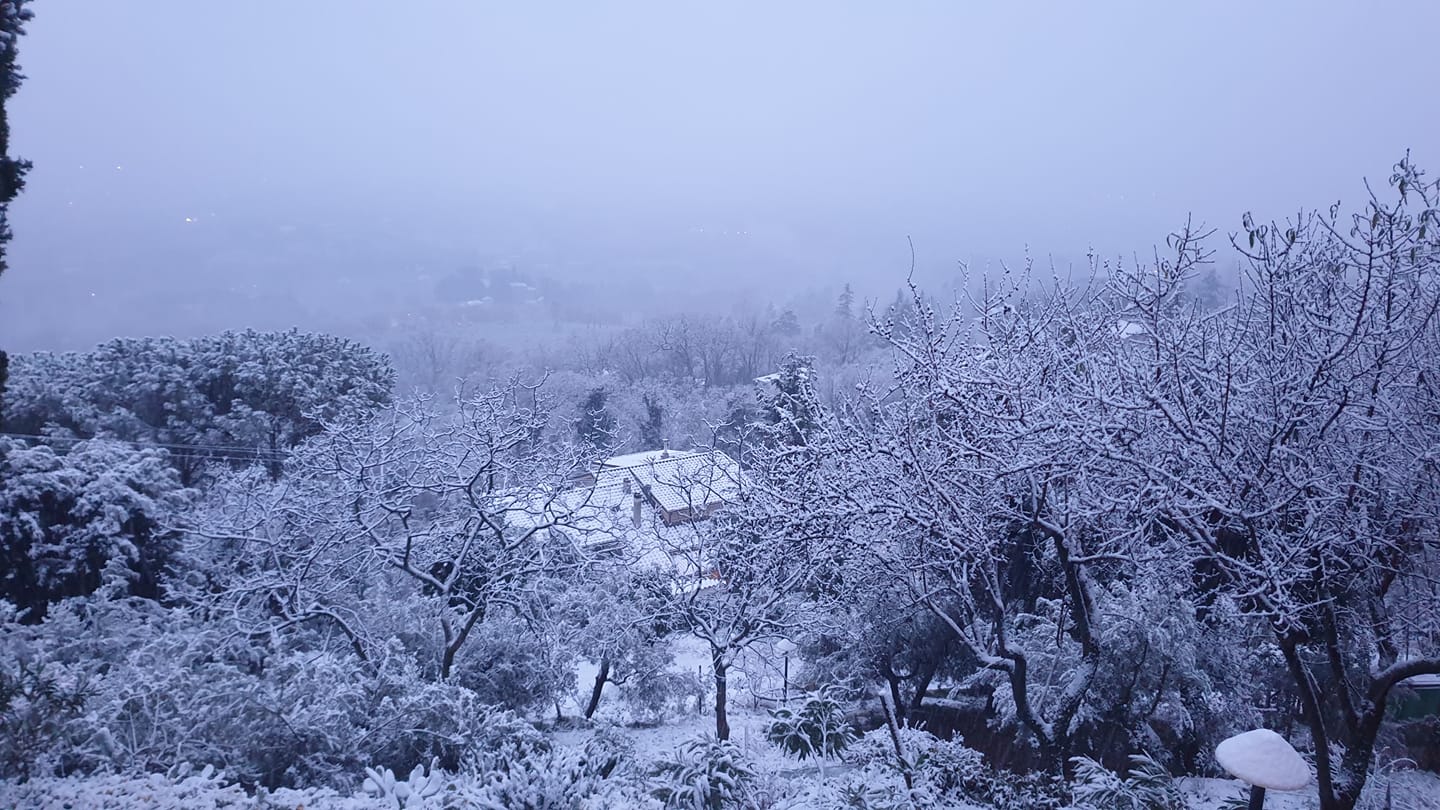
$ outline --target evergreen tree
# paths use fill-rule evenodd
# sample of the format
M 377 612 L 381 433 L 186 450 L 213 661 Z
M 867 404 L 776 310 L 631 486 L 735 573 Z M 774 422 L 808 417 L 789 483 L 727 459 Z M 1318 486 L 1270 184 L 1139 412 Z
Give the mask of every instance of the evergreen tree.
M 645 394 L 641 400 L 646 413 L 639 424 L 640 445 L 642 450 L 651 450 L 660 449 L 664 446 L 663 425 L 663 409 L 657 400 L 650 394 Z
M 851 285 L 846 283 L 837 301 L 835 313 L 837 319 L 844 320 L 849 320 L 854 318 L 854 293 Z
M 591 390 L 581 404 L 580 414 L 575 424 L 576 434 L 582 444 L 592 449 L 599 450 L 613 446 L 615 438 L 615 419 L 608 409 L 608 392 L 602 386 Z
M 25 6 L 29 0 L 0 0 L 0 276 L 7 269 L 6 248 L 12 235 L 8 223 L 8 205 L 23 188 L 25 174 L 31 166 L 30 162 L 12 158 L 9 154 L 9 127 L 6 103 L 19 87 L 24 77 L 19 72 L 17 62 L 18 40 L 24 33 L 24 25 L 33 15 Z M 6 353 L 0 349 L 0 428 L 3 424 L 4 396 L 8 365 Z
M 712 443 L 714 447 L 732 457 L 744 467 L 749 466 L 749 454 L 759 439 L 755 434 L 758 426 L 762 425 L 762 415 L 753 397 L 741 394 L 731 397 L 725 409 L 726 415 L 724 421 L 715 427 Z
M 801 330 L 797 315 L 792 309 L 787 308 L 780 313 L 773 323 L 773 328 L 776 333 L 789 337 L 793 337 L 799 334 Z
M 758 396 L 761 406 L 761 418 L 774 441 L 791 446 L 804 446 L 818 425 L 819 406 L 813 383 L 814 359 L 791 352 L 783 359 L 779 371 L 769 378 L 769 384 L 760 391 Z

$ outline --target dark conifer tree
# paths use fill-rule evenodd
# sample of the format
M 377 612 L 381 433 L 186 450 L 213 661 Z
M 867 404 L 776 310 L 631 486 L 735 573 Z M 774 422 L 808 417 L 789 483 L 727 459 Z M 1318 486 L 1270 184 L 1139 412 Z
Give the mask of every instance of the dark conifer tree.
M 663 410 L 658 401 L 652 396 L 648 394 L 643 397 L 642 402 L 646 413 L 639 425 L 639 433 L 641 449 L 646 450 L 660 449 L 664 446 L 663 427 Z
M 608 448 L 615 444 L 616 425 L 614 417 L 608 410 L 608 393 L 602 386 L 591 390 L 581 404 L 580 414 L 575 424 L 576 434 L 582 444 L 596 450 Z
M 804 446 L 818 425 L 819 405 L 814 389 L 814 359 L 791 352 L 782 360 L 779 371 L 773 376 L 771 386 L 760 389 L 761 416 L 773 441 L 792 446 Z
M 24 34 L 24 25 L 33 15 L 26 7 L 28 0 L 0 0 L 0 276 L 7 269 L 6 252 L 11 233 L 8 223 L 8 205 L 23 188 L 25 175 L 31 165 L 29 161 L 12 158 L 9 153 L 9 125 L 6 104 L 19 87 L 24 77 L 19 71 L 17 61 L 19 37 Z M 3 406 L 8 367 L 8 356 L 0 349 L 0 428 L 4 423 Z
M 837 301 L 835 312 L 836 318 L 843 321 L 854 318 L 854 292 L 850 284 L 845 284 Z
M 797 314 L 791 309 L 788 308 L 783 310 L 773 324 L 774 331 L 781 335 L 788 337 L 793 337 L 799 334 L 801 330 Z

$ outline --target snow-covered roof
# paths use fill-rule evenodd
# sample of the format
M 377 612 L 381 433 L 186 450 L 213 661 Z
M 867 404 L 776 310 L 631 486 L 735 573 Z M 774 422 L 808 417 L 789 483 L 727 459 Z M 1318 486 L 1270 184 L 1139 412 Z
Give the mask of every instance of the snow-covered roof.
M 1269 789 L 1288 791 L 1304 789 L 1312 779 L 1309 766 L 1281 735 L 1268 729 L 1256 729 L 1229 738 L 1221 742 L 1215 750 L 1216 761 L 1230 774 L 1249 784 Z
M 660 508 L 672 512 L 689 509 L 695 512 L 734 500 L 740 493 L 740 467 L 730 456 L 715 450 L 702 453 L 662 453 L 632 466 L 615 468 L 616 473 L 628 473 Z M 596 479 L 605 480 L 605 470 Z
M 505 513 L 508 524 L 519 527 L 539 527 L 569 537 L 577 547 L 602 556 L 615 556 L 628 565 L 643 568 L 660 568 L 676 572 L 678 581 L 704 587 L 713 583 L 704 575 L 707 567 L 703 550 L 703 524 L 690 523 L 684 516 L 703 517 L 712 508 L 740 493 L 740 466 L 719 451 L 682 452 L 674 451 L 651 451 L 608 459 L 597 467 L 589 483 L 558 491 L 519 497 Z M 666 519 L 677 512 L 682 513 L 681 520 Z
M 720 451 L 693 451 L 687 452 L 660 450 L 614 457 L 603 462 L 595 474 L 591 503 L 606 507 L 633 497 L 633 492 L 637 490 L 666 512 L 689 510 L 697 513 L 733 499 L 740 493 L 742 481 L 739 465 L 732 459 Z
M 1141 337 L 1147 334 L 1147 329 L 1142 323 L 1122 319 L 1116 322 L 1116 332 L 1119 337 L 1124 338 L 1132 338 Z
M 1440 674 L 1423 674 L 1416 675 L 1401 681 L 1402 685 L 1412 688 L 1421 689 L 1435 689 L 1440 688 Z
M 663 450 L 651 450 L 615 456 L 598 463 L 601 468 L 620 468 L 640 465 L 655 460 L 680 454 L 664 448 Z

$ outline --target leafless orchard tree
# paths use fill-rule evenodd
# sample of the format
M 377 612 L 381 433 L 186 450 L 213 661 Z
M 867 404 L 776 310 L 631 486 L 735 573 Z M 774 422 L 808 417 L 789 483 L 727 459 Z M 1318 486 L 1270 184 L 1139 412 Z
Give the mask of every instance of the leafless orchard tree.
M 824 539 L 813 535 L 771 488 L 775 482 L 765 480 L 766 470 L 753 470 L 743 488 L 713 519 L 672 527 L 665 552 L 672 562 L 667 568 L 668 620 L 703 641 L 709 647 L 715 690 L 714 708 L 716 736 L 724 741 L 731 734 L 727 713 L 729 674 L 737 659 L 754 645 L 795 636 L 806 623 L 806 592 L 816 570 Z M 686 487 L 695 497 L 694 509 L 714 499 L 705 493 L 710 480 L 701 478 Z M 794 480 L 783 483 L 793 488 Z
M 1069 759 L 1077 717 L 1087 699 L 1103 651 L 1092 567 L 1103 560 L 1131 563 L 1137 532 L 1118 531 L 1108 517 L 1116 508 L 1097 489 L 1093 460 L 1070 452 L 1075 433 L 1094 423 L 1073 392 L 1085 383 L 1082 359 L 1092 340 L 1111 339 L 1083 316 L 1084 295 L 1059 287 L 1047 291 L 1043 307 L 1022 298 L 1023 286 L 1009 283 L 946 318 L 937 316 L 917 292 L 915 323 L 876 325 L 895 352 L 896 364 L 889 384 L 863 386 L 857 400 L 838 414 L 822 442 L 833 466 L 832 508 L 854 518 L 856 552 L 871 560 L 874 573 L 898 580 L 914 602 L 930 610 L 951 629 L 985 669 L 1001 674 L 1017 720 L 1057 764 Z M 1042 594 L 1055 605 L 1055 636 L 1038 638 L 1018 631 L 1043 591 L 1037 560 L 1054 566 L 1058 592 Z
M 375 588 L 411 589 L 438 631 L 434 664 L 440 677 L 449 678 L 457 655 L 476 626 L 498 607 L 522 611 L 530 589 L 543 577 L 555 577 L 581 564 L 575 549 L 555 528 L 566 524 L 572 506 L 561 499 L 566 484 L 585 462 L 567 446 L 540 443 L 547 416 L 544 396 L 517 379 L 460 403 L 456 416 L 437 417 L 424 401 L 396 408 L 367 424 L 337 424 L 295 452 L 288 478 L 271 487 L 241 476 L 218 488 L 193 534 L 209 543 L 218 562 L 216 607 L 232 616 L 246 632 L 277 632 L 296 625 L 323 622 L 339 630 L 359 658 L 368 662 L 381 638 L 370 626 L 396 619 L 374 614 L 368 596 Z
M 1314 744 L 1321 802 L 1324 810 L 1350 810 L 1361 796 L 1388 701 L 1398 683 L 1417 674 L 1440 673 L 1440 596 L 1436 533 L 1440 518 L 1436 447 L 1440 447 L 1440 398 L 1435 379 L 1440 350 L 1440 190 L 1405 159 L 1395 167 L 1392 200 L 1372 194 L 1362 212 L 1347 217 L 1336 207 L 1282 224 L 1258 225 L 1247 215 L 1244 232 L 1231 240 L 1248 261 L 1246 284 L 1233 306 L 1209 316 L 1173 305 L 1176 278 L 1128 276 L 1115 281 L 1112 301 L 1116 318 L 1144 325 L 1144 336 L 1106 360 L 1111 390 L 1095 397 L 1115 419 L 1139 420 L 1143 428 L 1131 436 L 1088 434 L 1087 451 L 1125 465 L 1115 483 L 1151 500 L 1165 533 L 1195 560 L 1203 587 L 1229 596 L 1267 622 L 1289 668 Z
M 1263 228 L 1249 220 L 1235 244 L 1250 264 L 1245 285 L 1231 305 L 1215 311 L 1185 298 L 1185 285 L 1210 258 L 1202 234 L 1187 228 L 1169 241 L 1170 254 L 1141 267 L 1099 266 L 1086 287 L 1006 282 L 947 318 L 937 317 L 917 293 L 912 325 L 875 324 L 898 360 L 889 380 L 863 386 L 857 399 L 829 416 L 814 446 L 825 458 L 833 486 L 821 489 L 821 508 L 853 517 L 851 554 L 868 554 L 875 576 L 888 576 L 949 626 L 985 669 L 1002 674 L 1015 718 L 1056 761 L 1069 761 L 1084 718 L 1112 708 L 1097 705 L 1096 674 L 1114 663 L 1106 641 L 1124 634 L 1104 607 L 1112 583 L 1148 582 L 1171 588 L 1177 605 L 1225 599 L 1270 629 L 1290 673 L 1314 744 L 1323 808 L 1352 809 L 1366 781 L 1388 698 L 1406 677 L 1440 671 L 1437 456 L 1440 422 L 1434 367 L 1440 354 L 1439 190 L 1406 161 L 1395 167 L 1396 200 L 1372 197 L 1363 213 L 1343 218 L 1338 209 Z

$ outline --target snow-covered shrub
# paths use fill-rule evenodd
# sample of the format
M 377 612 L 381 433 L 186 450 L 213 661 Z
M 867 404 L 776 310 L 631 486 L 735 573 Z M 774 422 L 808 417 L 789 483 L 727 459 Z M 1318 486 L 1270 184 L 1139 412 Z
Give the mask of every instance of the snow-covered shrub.
M 393 646 L 380 647 L 368 667 L 346 649 L 328 650 L 294 646 L 273 639 L 243 639 L 184 610 L 139 599 L 103 599 L 98 596 L 59 602 L 42 625 L 0 622 L 0 660 L 15 660 L 87 687 L 83 707 L 61 735 L 50 736 L 47 749 L 33 754 L 42 772 L 59 774 L 103 770 L 127 772 L 164 771 L 179 760 L 216 765 L 247 786 L 329 785 L 347 791 L 355 789 L 366 765 L 404 771 L 438 756 L 447 767 L 456 767 L 481 738 L 488 709 L 462 686 L 423 678 L 411 655 Z
M 510 810 L 517 807 L 526 810 L 583 810 L 588 808 L 639 807 L 656 804 L 654 799 L 645 795 L 642 784 L 620 776 L 612 753 L 588 747 L 580 749 L 556 749 L 510 760 L 503 768 L 478 777 L 478 788 L 464 791 L 462 806 L 491 810 Z
M 708 735 L 683 745 L 674 757 L 659 760 L 650 768 L 651 794 L 662 801 L 666 807 L 681 810 L 711 810 L 739 806 L 748 795 L 757 776 L 755 768 L 739 747 L 728 741 L 718 740 Z
M 292 329 L 284 332 L 235 331 L 189 339 L 165 337 L 117 338 L 85 352 L 39 352 L 13 357 L 6 401 L 7 430 L 35 434 L 53 428 L 81 438 L 107 434 L 126 441 L 187 444 L 214 448 L 203 457 L 196 452 L 173 455 L 167 460 L 191 477 L 211 458 L 229 459 L 248 464 L 290 447 L 321 431 L 323 422 L 372 412 L 390 399 L 395 375 L 386 357 L 351 340 Z
M 598 774 L 607 778 L 619 771 L 627 771 L 633 769 L 636 754 L 634 740 L 629 736 L 612 725 L 599 725 L 583 747 L 587 759 Z
M 902 778 L 905 773 L 911 774 L 916 785 L 939 797 L 958 798 L 974 801 L 987 801 L 995 790 L 996 774 L 985 762 L 981 753 L 967 747 L 959 739 L 941 740 L 926 731 L 912 728 L 897 729 L 903 755 L 898 755 L 888 728 L 883 727 L 864 734 L 851 748 L 849 758 L 855 765 L 889 773 Z
M 785 797 L 774 804 L 775 810 L 816 810 L 820 808 L 856 810 L 938 810 L 941 806 L 934 798 L 923 791 L 907 790 L 905 785 L 894 772 L 868 767 L 847 772 L 837 777 L 822 782 L 813 780 L 807 781 L 796 795 Z
M 302 790 L 282 789 L 272 792 L 261 789 L 252 795 L 225 774 L 208 766 L 198 769 L 181 762 L 167 774 L 156 773 L 136 775 L 109 774 L 66 778 L 44 777 L 23 782 L 0 781 L 0 807 L 33 810 L 135 810 L 140 807 L 158 810 L 294 810 L 301 807 L 311 810 L 389 810 L 373 798 L 342 796 L 329 789 L 319 788 Z
M 63 598 L 91 594 L 105 584 L 112 592 L 158 599 L 163 593 L 162 574 L 174 558 L 179 536 L 164 527 L 194 494 L 183 488 L 166 452 L 100 440 L 81 442 L 63 453 L 46 446 L 34 446 L 0 437 L 0 598 L 9 600 L 26 613 L 25 621 L 40 621 L 52 603 Z
M 1022 774 L 997 769 L 985 804 L 997 810 L 1058 810 L 1066 805 L 1066 787 L 1061 775 L 1042 771 Z
M 1209 753 L 1222 739 L 1263 723 L 1254 707 L 1274 700 L 1276 690 L 1285 687 L 1273 677 L 1287 668 L 1274 644 L 1237 645 L 1230 642 L 1251 632 L 1230 599 L 1214 598 L 1202 614 L 1181 591 L 1190 582 L 1189 568 L 1173 568 L 1170 577 L 1155 574 L 1147 581 L 1109 583 L 1096 593 L 1105 614 L 1130 617 L 1134 620 L 1107 625 L 1100 640 L 1106 654 L 1100 656 L 1092 687 L 1094 695 L 1077 717 L 1078 735 L 1091 755 L 1107 761 L 1140 749 L 1154 751 L 1157 762 L 1172 769 L 1196 773 L 1208 765 Z
M 693 699 L 696 706 L 703 703 L 704 688 L 694 673 L 660 672 L 648 678 L 629 681 L 621 686 L 621 694 L 632 722 L 641 725 L 657 726 L 689 710 Z
M 772 721 L 765 730 L 767 739 L 787 753 L 800 759 L 817 758 L 839 755 L 857 736 L 846 718 L 843 707 L 835 692 L 827 689 L 807 698 L 798 710 L 783 708 L 771 711 Z
M 59 667 L 49 668 L 20 661 L 17 665 L 0 664 L 0 778 L 26 778 L 37 770 L 44 770 L 42 763 L 66 737 L 74 735 L 87 696 L 84 682 L 68 676 L 68 671 Z
M 942 740 L 925 731 L 912 728 L 897 728 L 904 757 L 897 755 L 889 730 L 883 727 L 866 733 L 847 752 L 847 759 L 860 770 L 902 783 L 907 771 L 911 776 L 914 787 L 912 797 L 918 806 L 948 807 L 957 802 L 967 802 L 1000 810 L 1054 810 L 1064 805 L 1064 785 L 1058 776 L 1045 773 L 1019 774 L 992 768 L 986 764 L 981 753 L 964 745 L 960 739 Z
M 964 797 L 973 800 L 988 800 L 995 794 L 997 779 L 995 771 L 986 765 L 981 753 L 964 745 L 960 739 L 944 740 L 935 739 L 933 745 L 908 753 L 914 764 L 914 772 L 919 780 L 939 795 Z
M 552 749 L 550 738 L 512 711 L 489 706 L 476 721 L 469 733 L 468 743 L 469 749 L 462 767 L 467 771 L 479 773 L 503 770 L 512 763 L 526 761 L 548 755 Z
M 559 695 L 571 693 L 576 686 L 573 658 L 563 655 L 557 645 L 544 643 L 519 619 L 488 620 L 476 626 L 463 652 L 457 659 L 453 678 L 455 682 L 473 691 L 482 702 L 522 711 L 552 704 Z
M 1085 810 L 1182 810 L 1186 805 L 1173 779 L 1165 769 L 1148 756 L 1141 754 L 1129 757 L 1130 766 L 1123 777 L 1110 771 L 1091 758 L 1079 757 L 1072 760 L 1075 767 L 1075 778 L 1071 788 L 1076 807 Z
M 858 767 L 873 765 L 885 767 L 899 767 L 896 750 L 888 728 L 883 726 L 860 735 L 847 750 L 847 761 Z M 910 727 L 899 727 L 897 731 L 902 747 L 907 752 L 907 760 L 913 761 L 913 751 L 926 749 L 938 741 L 932 734 L 923 730 Z
M 397 779 L 389 768 L 366 768 L 366 776 L 362 788 L 364 792 L 375 797 L 383 804 L 398 810 L 421 807 L 440 794 L 446 787 L 446 779 L 438 767 L 438 760 L 432 760 L 429 769 L 417 764 L 405 779 Z

